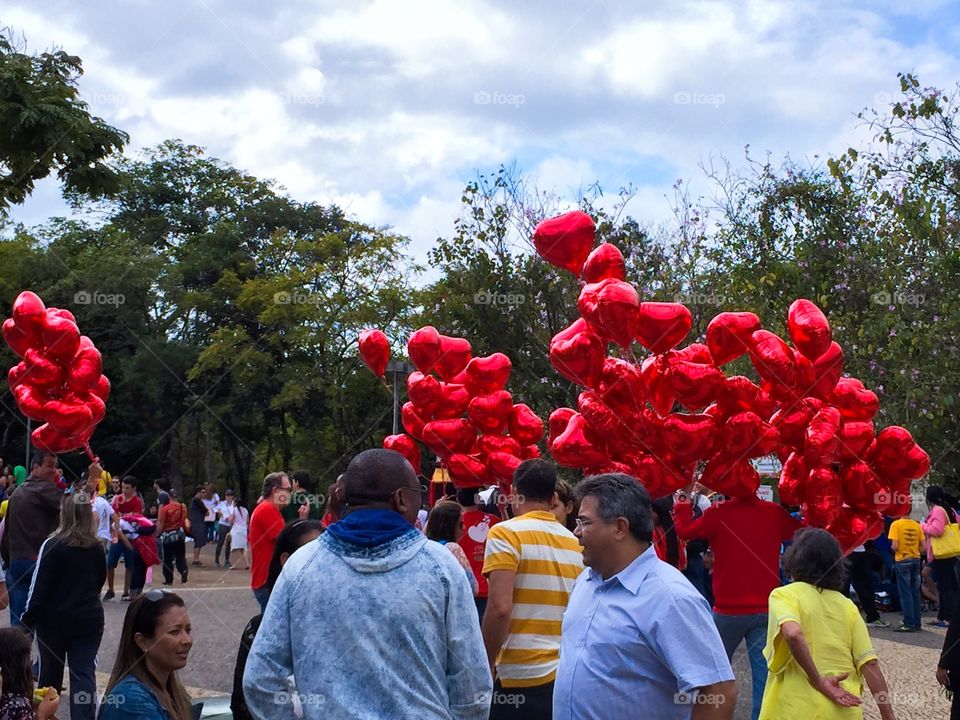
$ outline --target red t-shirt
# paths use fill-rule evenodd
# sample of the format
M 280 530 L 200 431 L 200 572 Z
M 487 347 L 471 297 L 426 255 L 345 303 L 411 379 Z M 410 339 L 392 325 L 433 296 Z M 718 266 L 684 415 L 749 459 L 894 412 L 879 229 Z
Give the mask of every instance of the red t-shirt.
M 143 503 L 141 497 L 135 493 L 129 500 L 125 500 L 123 494 L 114 496 L 113 503 L 114 510 L 118 515 L 122 517 L 133 514 L 139 515 L 143 515 Z
M 463 550 L 479 585 L 478 597 L 488 597 L 488 583 L 486 577 L 482 574 L 486 541 L 490 527 L 499 522 L 499 518 L 494 515 L 477 510 L 463 512 L 464 535 L 457 542 Z
M 251 588 L 255 590 L 265 585 L 268 579 L 269 567 L 274 551 L 277 537 L 283 529 L 285 524 L 282 514 L 271 502 L 265 500 L 255 508 L 250 518 L 248 533 L 248 544 L 251 554 Z
M 750 498 L 728 500 L 710 508 L 697 520 L 692 519 L 692 505 L 688 502 L 676 503 L 674 510 L 677 535 L 686 540 L 707 539 L 713 551 L 714 559 L 712 586 L 715 600 L 714 609 L 718 614 L 739 615 L 766 613 L 768 609 L 768 597 L 773 590 L 781 585 L 779 570 L 780 549 L 783 542 L 791 540 L 802 524 L 780 506 L 751 496 Z

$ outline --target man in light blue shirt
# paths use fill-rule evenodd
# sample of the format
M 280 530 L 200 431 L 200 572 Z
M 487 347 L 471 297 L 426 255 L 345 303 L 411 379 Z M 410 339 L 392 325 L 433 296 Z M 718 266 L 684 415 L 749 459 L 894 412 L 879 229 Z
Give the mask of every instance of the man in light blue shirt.
M 649 495 L 636 479 L 624 474 L 604 474 L 582 480 L 575 489 L 581 501 L 575 533 L 583 546 L 584 571 L 577 580 L 563 619 L 560 658 L 554 693 L 554 720 L 584 720 L 642 716 L 654 720 L 730 720 L 735 710 L 737 691 L 733 673 L 707 602 L 679 571 L 658 559 L 652 544 L 653 517 Z

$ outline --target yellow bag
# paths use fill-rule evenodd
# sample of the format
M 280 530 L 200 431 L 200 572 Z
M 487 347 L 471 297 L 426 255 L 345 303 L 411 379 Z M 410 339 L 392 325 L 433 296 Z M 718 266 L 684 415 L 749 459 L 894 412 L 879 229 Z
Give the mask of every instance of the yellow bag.
M 946 559 L 960 556 L 960 526 L 956 523 L 952 523 L 945 526 L 942 535 L 938 537 L 930 536 L 931 548 L 935 559 Z

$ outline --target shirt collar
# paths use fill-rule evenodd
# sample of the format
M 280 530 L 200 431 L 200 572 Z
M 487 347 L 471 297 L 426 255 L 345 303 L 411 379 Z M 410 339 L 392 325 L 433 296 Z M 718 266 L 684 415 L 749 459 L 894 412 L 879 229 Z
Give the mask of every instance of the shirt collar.
M 635 595 L 638 593 L 642 582 L 655 565 L 659 561 L 652 543 L 626 567 L 614 576 L 605 581 L 596 571 L 591 568 L 589 574 L 591 581 L 603 584 L 618 582 L 623 587 Z

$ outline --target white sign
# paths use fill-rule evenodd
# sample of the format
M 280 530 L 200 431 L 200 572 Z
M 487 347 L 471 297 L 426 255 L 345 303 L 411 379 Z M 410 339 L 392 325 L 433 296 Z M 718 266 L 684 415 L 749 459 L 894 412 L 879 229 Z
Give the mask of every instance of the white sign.
M 774 500 L 774 494 L 772 486 L 766 485 L 761 484 L 757 490 L 757 495 L 761 500 L 772 501 Z

